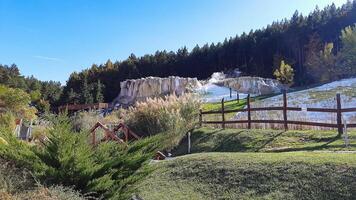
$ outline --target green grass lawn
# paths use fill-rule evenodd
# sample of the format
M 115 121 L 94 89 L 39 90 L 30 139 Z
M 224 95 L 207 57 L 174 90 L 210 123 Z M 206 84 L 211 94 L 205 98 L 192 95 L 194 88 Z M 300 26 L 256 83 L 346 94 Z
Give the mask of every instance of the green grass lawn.
M 356 130 L 352 131 L 348 131 L 349 142 L 349 146 L 345 148 L 344 140 L 341 138 L 337 138 L 337 131 L 318 131 L 314 130 L 304 131 L 300 131 L 292 130 L 287 132 L 279 130 L 257 130 L 253 129 L 249 130 L 245 129 L 225 129 L 201 128 L 193 131 L 191 135 L 191 149 L 192 153 L 209 152 L 277 152 L 300 151 L 314 151 L 318 150 L 341 151 L 339 150 L 348 151 L 356 151 Z M 187 138 L 185 138 L 177 148 L 173 150 L 173 155 L 182 155 L 187 153 Z
M 350 146 L 346 148 L 342 139 L 336 137 L 337 131 L 285 131 L 272 130 L 214 129 L 205 127 L 193 131 L 191 135 L 192 145 L 192 154 L 187 155 L 187 138 L 183 139 L 180 145 L 172 151 L 175 158 L 150 164 L 152 173 L 136 186 L 138 196 L 146 200 L 157 199 L 165 200 L 202 199 L 206 200 L 215 199 L 269 200 L 330 199 L 356 199 L 356 151 L 356 135 L 356 131 L 349 131 Z
M 188 199 L 272 199 L 351 199 L 356 199 L 356 154 L 336 153 L 290 152 L 288 153 L 207 153 L 195 154 L 178 157 L 172 160 L 161 161 L 150 165 L 153 170 L 151 175 L 138 185 L 138 195 L 146 200 L 154 200 L 159 199 L 163 200 Z

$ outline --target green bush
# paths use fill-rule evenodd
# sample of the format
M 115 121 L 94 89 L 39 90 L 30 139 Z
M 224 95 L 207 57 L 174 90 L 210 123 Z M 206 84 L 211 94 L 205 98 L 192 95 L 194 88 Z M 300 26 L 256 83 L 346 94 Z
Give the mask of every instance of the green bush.
M 8 87 L 0 84 L 0 103 L 4 105 L 5 105 L 5 110 L 8 112 L 12 112 L 15 116 L 19 118 L 23 118 L 28 120 L 37 118 L 35 114 L 37 111 L 34 107 L 30 107 L 29 104 L 31 99 L 29 94 L 22 90 L 21 89 L 11 88 Z
M 97 112 L 89 111 L 82 111 L 84 112 L 79 112 L 71 118 L 73 125 L 74 129 L 77 131 L 87 131 L 91 129 L 97 122 L 102 122 L 103 124 L 112 123 L 117 123 L 119 122 L 119 118 L 115 114 L 109 115 L 104 117 L 99 115 Z
M 5 128 L 7 128 L 14 129 L 16 125 L 15 122 L 15 116 L 10 112 L 6 112 L 4 113 L 0 113 L 0 127 Z
M 0 126 L 0 137 L 4 139 L 7 142 L 3 144 L 0 143 L 0 157 L 10 160 L 14 162 L 19 166 L 24 166 L 32 170 L 36 167 L 38 167 L 39 161 L 35 154 L 33 153 L 31 145 L 21 140 L 18 140 L 9 128 L 1 128 Z
M 36 175 L 44 184 L 56 185 L 73 186 L 76 190 L 80 190 L 84 192 L 88 191 L 90 188 L 90 181 L 94 178 L 93 175 L 101 168 L 100 164 L 97 164 L 93 158 L 94 152 L 88 141 L 89 138 L 87 133 L 80 132 L 76 133 L 72 131 L 72 126 L 70 120 L 64 116 L 58 116 L 53 123 L 53 128 L 49 130 L 48 141 L 44 143 L 43 147 L 38 147 L 34 148 L 34 152 L 41 162 L 40 168 L 36 169 Z
M 73 188 L 80 191 L 84 194 L 92 192 L 94 196 L 116 199 L 125 199 L 131 195 L 133 190 L 131 186 L 148 173 L 145 169 L 146 164 L 153 156 L 155 152 L 163 147 L 161 142 L 164 141 L 160 135 L 132 142 L 129 146 L 123 145 L 113 141 L 109 142 L 101 143 L 94 148 L 89 143 L 90 138 L 87 132 L 74 132 L 70 120 L 64 116 L 59 116 L 54 119 L 53 126 L 48 135 L 48 141 L 44 143 L 43 147 L 37 146 L 33 150 L 40 161 L 40 166 L 35 168 L 35 175 L 41 182 L 47 185 L 61 185 Z

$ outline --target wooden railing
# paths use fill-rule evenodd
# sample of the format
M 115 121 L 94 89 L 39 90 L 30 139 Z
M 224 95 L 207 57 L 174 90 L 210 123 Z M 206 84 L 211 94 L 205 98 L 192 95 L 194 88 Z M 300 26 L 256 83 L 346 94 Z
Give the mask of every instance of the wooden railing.
M 94 103 L 92 104 L 75 104 L 65 105 L 58 107 L 58 111 L 61 112 L 68 110 L 66 111 L 73 111 L 88 110 L 92 110 L 107 109 L 109 107 L 108 103 Z
M 336 108 L 306 108 L 306 112 L 319 112 L 336 113 L 336 123 L 307 122 L 303 121 L 298 121 L 288 120 L 287 113 L 289 111 L 302 111 L 303 109 L 299 107 L 288 107 L 287 102 L 287 95 L 285 91 L 283 94 L 283 107 L 267 107 L 251 108 L 250 99 L 250 95 L 247 96 L 247 104 L 246 108 L 241 109 L 225 110 L 224 103 L 224 99 L 222 99 L 221 104 L 221 110 L 217 111 L 204 111 L 200 110 L 199 119 L 200 127 L 203 124 L 221 124 L 224 130 L 226 124 L 247 124 L 248 129 L 251 129 L 251 124 L 261 123 L 274 124 L 283 124 L 285 130 L 288 130 L 288 125 L 291 124 L 298 125 L 317 126 L 322 127 L 337 128 L 340 136 L 343 132 L 342 113 L 351 112 L 356 112 L 356 108 L 342 108 L 340 94 L 336 94 Z M 271 120 L 251 119 L 251 112 L 257 112 L 260 111 L 283 111 L 283 120 Z M 247 112 L 247 120 L 225 120 L 225 114 L 230 113 L 235 113 L 238 112 Z M 211 114 L 221 114 L 221 121 L 203 121 L 203 115 L 208 115 Z M 356 124 L 346 124 L 346 127 L 351 128 L 356 128 Z

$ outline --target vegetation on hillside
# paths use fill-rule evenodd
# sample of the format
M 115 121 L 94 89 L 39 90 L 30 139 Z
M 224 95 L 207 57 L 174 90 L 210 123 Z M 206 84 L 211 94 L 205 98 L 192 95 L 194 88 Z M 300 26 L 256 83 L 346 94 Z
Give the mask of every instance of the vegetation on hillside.
M 173 75 L 203 79 L 207 78 L 214 72 L 228 69 L 239 68 L 246 75 L 273 77 L 273 73 L 280 65 L 282 59 L 294 68 L 295 74 L 295 85 L 298 86 L 334 80 L 355 75 L 354 65 L 355 57 L 353 53 L 356 47 L 352 38 L 356 36 L 354 28 L 345 28 L 356 24 L 356 1 L 349 1 L 339 8 L 333 4 L 322 10 L 318 8 L 308 15 L 304 16 L 296 11 L 289 20 L 285 19 L 268 25 L 264 28 L 244 33 L 238 36 L 225 39 L 223 43 L 207 44 L 201 47 L 197 46 L 190 51 L 185 46 L 175 52 L 159 51 L 152 55 L 145 55 L 137 58 L 133 53 L 126 60 L 113 62 L 109 60 L 104 64 L 94 64 L 89 68 L 79 73 L 73 72 L 63 90 L 63 94 L 61 98 L 61 103 L 85 103 L 94 99 L 94 93 L 85 96 L 81 91 L 93 90 L 99 83 L 103 84 L 103 94 L 105 102 L 111 102 L 120 92 L 120 82 L 129 79 L 151 76 L 163 77 Z
M 289 20 L 285 19 L 268 25 L 264 28 L 256 30 L 226 39 L 221 43 L 213 44 L 207 44 L 201 47 L 197 46 L 190 51 L 185 46 L 175 52 L 159 51 L 152 55 L 148 54 L 138 58 L 132 53 L 126 60 L 113 62 L 109 60 L 104 64 L 93 64 L 90 68 L 78 73 L 74 72 L 70 76 L 65 86 L 61 87 L 60 83 L 51 81 L 47 82 L 40 81 L 32 77 L 22 77 L 16 65 L 0 65 L 0 83 L 15 88 L 19 88 L 31 94 L 32 101 L 40 112 L 46 111 L 50 104 L 53 109 L 60 105 L 76 103 L 80 104 L 102 102 L 110 102 L 120 93 L 120 82 L 125 80 L 150 76 L 165 77 L 171 75 L 186 77 L 196 77 L 200 79 L 208 78 L 213 72 L 238 68 L 246 75 L 266 77 L 272 77 L 275 70 L 279 68 L 282 61 L 293 67 L 295 75 L 294 80 L 295 86 L 303 86 L 314 83 L 322 83 L 356 75 L 355 63 L 356 59 L 354 53 L 356 49 L 355 41 L 356 35 L 356 30 L 353 26 L 356 22 L 356 1 L 349 1 L 339 8 L 333 4 L 321 10 L 317 7 L 309 15 L 304 16 L 296 11 Z
M 135 185 L 152 171 L 145 168 L 158 150 L 162 151 L 169 150 L 176 146 L 187 131 L 195 125 L 194 121 L 200 104 L 193 96 L 176 97 L 172 96 L 165 99 L 153 99 L 139 105 L 135 108 L 130 109 L 130 116 L 124 118 L 133 130 L 149 130 L 151 136 L 142 138 L 136 141 L 131 141 L 128 146 L 112 141 L 101 143 L 94 147 L 90 144 L 90 135 L 88 129 L 84 127 L 77 127 L 79 119 L 73 120 L 64 115 L 51 115 L 47 116 L 48 124 L 46 138 L 39 143 L 28 143 L 17 139 L 13 134 L 10 128 L 5 126 L 0 126 L 0 157 L 15 163 L 20 167 L 28 169 L 40 183 L 50 188 L 59 186 L 66 188 L 72 188 L 84 195 L 89 193 L 91 197 L 110 199 L 129 199 L 135 191 Z M 152 106 L 159 101 L 160 105 Z M 6 193 L 13 195 L 12 191 Z M 118 112 L 111 115 L 118 115 Z M 78 115 L 78 117 L 87 115 Z M 161 115 L 167 119 L 160 117 Z
M 41 81 L 33 77 L 34 76 L 29 77 L 25 77 L 20 74 L 18 67 L 14 63 L 10 66 L 6 65 L 0 65 L 0 84 L 12 88 L 17 88 L 22 90 L 30 94 L 31 101 L 41 113 L 48 111 L 51 105 L 53 109 L 56 105 L 57 107 L 59 103 L 59 99 L 62 93 L 62 88 L 60 82 L 50 81 Z
M 293 68 L 282 60 L 280 66 L 274 71 L 274 75 L 279 82 L 280 82 L 286 86 L 291 86 L 293 84 L 294 78 L 294 72 Z
M 31 98 L 29 94 L 20 89 L 14 88 L 10 88 L 3 85 L 0 85 L 0 104 L 1 108 L 0 115 L 0 127 L 7 127 L 14 128 L 15 124 L 15 119 L 18 118 L 28 120 L 35 119 L 37 111 L 34 107 L 30 107 L 30 102 Z
M 54 186 L 47 188 L 37 183 L 36 182 L 30 173 L 30 171 L 24 168 L 18 168 L 14 162 L 7 161 L 4 159 L 0 158 L 0 200 L 17 200 L 21 199 L 32 200 L 37 200 L 41 199 L 50 200 L 83 200 L 88 198 L 82 195 L 78 192 L 66 187 L 60 186 Z

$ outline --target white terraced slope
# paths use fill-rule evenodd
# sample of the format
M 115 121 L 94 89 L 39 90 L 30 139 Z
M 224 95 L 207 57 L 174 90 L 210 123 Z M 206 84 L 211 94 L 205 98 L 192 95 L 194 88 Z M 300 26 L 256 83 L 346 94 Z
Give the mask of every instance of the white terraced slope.
M 221 72 L 217 72 L 213 73 L 210 79 L 204 84 L 196 89 L 196 92 L 201 95 L 203 101 L 206 102 L 220 102 L 223 97 L 225 101 L 236 99 L 237 97 L 236 91 L 232 91 L 232 97 L 230 97 L 230 89 L 226 87 L 216 85 L 216 83 L 226 78 L 226 74 L 225 74 Z M 247 94 L 240 93 L 239 95 L 239 99 L 246 98 Z
M 341 94 L 342 107 L 347 108 L 356 107 L 356 78 L 350 78 L 325 84 L 318 87 L 300 91 L 288 93 L 287 95 L 288 101 L 288 106 L 302 107 L 331 108 L 336 108 L 336 102 L 335 98 L 337 93 Z M 336 118 L 336 114 L 332 113 L 308 112 L 304 111 L 298 112 L 288 111 L 288 119 L 293 120 L 298 120 L 318 122 L 322 122 L 335 123 Z M 251 104 L 251 107 L 258 107 L 279 106 L 283 105 L 282 95 L 277 95 Z M 282 115 L 280 111 L 266 111 L 262 112 L 252 112 L 252 119 L 282 119 Z M 351 112 L 349 113 L 343 113 L 343 118 L 349 123 L 356 123 L 356 112 Z M 247 113 L 239 113 L 233 118 L 238 119 L 244 119 L 247 117 Z

